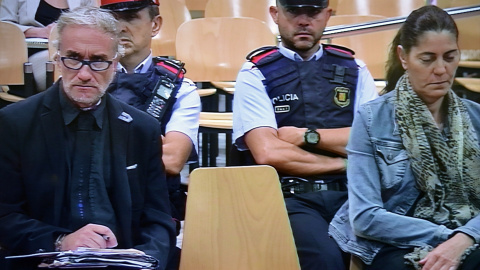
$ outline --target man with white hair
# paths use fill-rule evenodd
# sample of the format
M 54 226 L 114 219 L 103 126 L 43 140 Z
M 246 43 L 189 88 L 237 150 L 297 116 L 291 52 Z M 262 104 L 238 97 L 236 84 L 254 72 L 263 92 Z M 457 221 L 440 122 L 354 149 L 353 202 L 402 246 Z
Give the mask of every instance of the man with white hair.
M 32 253 L 40 251 L 56 251 L 74 250 L 79 247 L 100 248 L 135 248 L 158 259 L 160 270 L 165 267 L 170 250 L 175 244 L 174 223 L 171 216 L 165 174 L 160 163 L 160 126 L 157 121 L 143 112 L 118 101 L 107 93 L 107 89 L 114 76 L 118 58 L 118 39 L 117 20 L 109 13 L 93 7 L 83 7 L 64 14 L 59 18 L 57 27 L 59 32 L 57 62 L 63 77 L 46 91 L 0 110 L 0 138 L 3 142 L 0 151 L 0 263 L 4 269 L 36 269 L 36 264 L 29 261 L 11 260 L 2 261 L 5 256 Z

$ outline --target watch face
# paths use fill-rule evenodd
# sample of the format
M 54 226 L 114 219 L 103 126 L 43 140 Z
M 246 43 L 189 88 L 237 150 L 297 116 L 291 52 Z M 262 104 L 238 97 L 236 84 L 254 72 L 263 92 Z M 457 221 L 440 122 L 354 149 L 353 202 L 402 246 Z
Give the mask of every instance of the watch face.
M 313 131 L 308 131 L 306 134 L 306 142 L 310 144 L 317 144 L 319 141 L 319 134 L 317 132 Z

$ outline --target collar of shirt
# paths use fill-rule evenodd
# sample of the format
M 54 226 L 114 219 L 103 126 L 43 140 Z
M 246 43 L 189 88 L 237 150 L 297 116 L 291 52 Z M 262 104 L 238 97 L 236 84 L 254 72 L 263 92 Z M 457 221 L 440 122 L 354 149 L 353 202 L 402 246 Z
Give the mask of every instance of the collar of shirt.
M 60 91 L 60 102 L 62 110 L 62 113 L 65 125 L 70 125 L 77 117 L 81 110 L 70 102 L 63 92 L 64 91 Z M 90 110 L 95 119 L 97 125 L 101 130 L 103 126 L 103 112 L 106 106 L 104 101 L 105 95 L 103 96 L 95 106 L 84 110 Z
M 283 45 L 281 42 L 278 47 L 279 47 L 279 52 L 286 57 L 294 61 L 304 61 L 300 55 L 296 52 L 283 46 Z M 307 60 L 307 61 L 316 60 L 320 59 L 323 54 L 323 51 L 321 43 L 319 48 L 320 49 Z
M 147 58 L 146 58 L 134 68 L 134 73 L 146 73 L 151 65 L 152 61 L 152 52 L 150 52 L 150 53 Z M 120 64 L 122 63 L 118 63 L 117 67 L 117 71 L 123 73 L 127 73 L 127 70 Z

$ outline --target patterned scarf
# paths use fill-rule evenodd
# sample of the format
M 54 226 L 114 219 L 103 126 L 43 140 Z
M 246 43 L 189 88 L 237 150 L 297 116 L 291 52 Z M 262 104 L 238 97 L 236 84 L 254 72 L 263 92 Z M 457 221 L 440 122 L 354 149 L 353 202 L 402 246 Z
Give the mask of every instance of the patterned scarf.
M 414 213 L 414 217 L 420 218 L 454 229 L 465 224 L 479 213 L 480 205 L 480 150 L 476 133 L 472 126 L 467 110 L 461 100 L 450 89 L 443 104 L 448 105 L 448 114 L 447 118 L 450 131 L 445 138 L 437 127 L 430 112 L 424 103 L 412 89 L 408 79 L 408 73 L 405 73 L 396 85 L 397 97 L 395 105 L 395 118 L 400 130 L 403 144 L 407 151 L 416 180 L 417 187 L 425 194 L 417 203 Z

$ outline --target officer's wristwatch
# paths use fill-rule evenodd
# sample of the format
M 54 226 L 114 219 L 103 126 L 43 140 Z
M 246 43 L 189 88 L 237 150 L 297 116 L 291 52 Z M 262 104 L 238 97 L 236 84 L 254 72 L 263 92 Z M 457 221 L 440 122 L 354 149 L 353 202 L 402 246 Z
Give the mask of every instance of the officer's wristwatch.
M 304 140 L 306 144 L 307 145 L 314 146 L 318 144 L 320 140 L 320 135 L 316 130 L 312 129 L 307 129 L 307 130 L 304 135 Z

